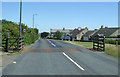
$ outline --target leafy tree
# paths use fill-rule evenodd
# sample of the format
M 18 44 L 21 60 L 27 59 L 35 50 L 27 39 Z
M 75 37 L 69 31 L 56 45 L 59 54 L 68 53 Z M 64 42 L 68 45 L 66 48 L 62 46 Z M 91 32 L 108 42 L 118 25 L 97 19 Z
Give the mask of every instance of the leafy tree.
M 62 37 L 62 33 L 60 31 L 56 31 L 54 37 L 57 37 L 55 38 L 60 39 Z
M 47 32 L 43 32 L 42 34 L 41 32 L 41 37 L 44 38 L 45 38 L 50 34 Z

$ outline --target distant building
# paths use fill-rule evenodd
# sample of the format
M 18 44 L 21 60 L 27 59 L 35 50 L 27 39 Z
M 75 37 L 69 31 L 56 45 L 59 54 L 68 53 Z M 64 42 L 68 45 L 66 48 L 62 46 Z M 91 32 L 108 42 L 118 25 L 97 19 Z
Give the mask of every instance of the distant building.
M 77 30 L 79 29 L 74 29 L 70 34 L 71 37 L 73 41 L 76 40 L 81 40 L 83 35 L 88 31 L 88 30 L 87 26 L 85 29 Z
M 90 41 L 92 36 L 99 30 L 96 29 L 94 30 L 90 30 L 83 35 L 83 41 Z
M 98 34 L 102 34 L 107 37 L 112 36 L 118 36 L 118 31 L 119 33 L 120 29 L 119 27 L 114 28 L 110 28 L 106 27 L 104 29 L 102 25 L 101 28 L 92 36 L 96 36 Z
M 62 33 L 62 37 L 65 38 L 67 36 L 69 36 L 70 32 L 74 30 L 70 29 L 67 29 L 63 28 L 64 29 L 50 29 L 50 36 L 53 36 L 54 37 L 55 32 L 60 31 Z

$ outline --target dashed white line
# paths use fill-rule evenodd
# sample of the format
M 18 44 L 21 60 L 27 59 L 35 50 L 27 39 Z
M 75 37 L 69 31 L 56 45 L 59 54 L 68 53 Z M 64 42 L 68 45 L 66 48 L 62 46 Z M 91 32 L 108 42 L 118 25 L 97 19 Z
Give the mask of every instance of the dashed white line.
M 16 64 L 16 61 L 12 62 L 15 64 Z
M 52 43 L 52 42 L 47 39 L 53 46 L 57 46 L 56 45 Z
M 67 54 L 63 52 L 64 57 L 65 56 L 72 62 L 79 68 L 83 71 L 86 70 L 80 66 L 80 65 L 70 58 Z
M 73 60 L 72 61 L 72 57 L 71 59 L 67 54 L 63 52 L 63 55 L 66 57 L 73 63 L 80 69 L 83 71 L 86 69 L 83 68 L 77 63 Z M 56 45 L 52 43 L 52 42 L 47 39 L 53 46 L 57 46 Z

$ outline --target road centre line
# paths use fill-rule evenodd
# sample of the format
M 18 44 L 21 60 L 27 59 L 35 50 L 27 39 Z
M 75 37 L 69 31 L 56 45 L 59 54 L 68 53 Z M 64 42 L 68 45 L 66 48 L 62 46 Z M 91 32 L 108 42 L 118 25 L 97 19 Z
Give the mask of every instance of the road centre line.
M 73 60 L 72 61 L 72 57 L 71 59 L 67 54 L 63 52 L 63 55 L 66 57 L 73 63 L 80 69 L 83 71 L 86 69 L 83 68 L 77 63 Z M 52 42 L 47 39 L 53 46 L 57 46 L 56 45 L 52 43 Z
M 15 64 L 16 64 L 16 61 L 12 62 Z
M 57 46 L 56 45 L 52 43 L 52 42 L 47 39 L 53 46 Z
M 83 71 L 86 69 L 83 68 L 77 63 L 73 60 L 72 61 L 72 57 L 71 59 L 68 55 L 63 52 L 63 55 L 66 57 L 72 62 L 79 68 Z

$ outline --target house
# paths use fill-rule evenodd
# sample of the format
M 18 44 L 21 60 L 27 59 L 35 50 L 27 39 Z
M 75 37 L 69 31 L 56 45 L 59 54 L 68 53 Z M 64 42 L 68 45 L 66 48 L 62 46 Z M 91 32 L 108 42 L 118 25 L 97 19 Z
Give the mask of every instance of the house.
M 106 27 L 104 29 L 102 25 L 101 27 L 93 36 L 93 37 L 99 34 L 102 34 L 107 37 L 112 36 L 118 36 L 118 31 L 120 31 L 120 28 L 118 27 L 114 28 L 110 28 Z
M 90 30 L 83 35 L 83 41 L 91 41 L 91 37 L 99 30 L 96 29 L 94 30 Z
M 86 28 L 80 30 L 78 29 L 74 29 L 70 34 L 71 37 L 73 41 L 76 40 L 81 40 L 83 35 L 88 31 L 88 30 L 87 26 Z
M 54 37 L 55 32 L 60 31 L 62 34 L 63 39 L 67 36 L 69 36 L 70 32 L 74 30 L 70 29 L 67 29 L 63 28 L 64 29 L 50 29 L 50 36 Z

